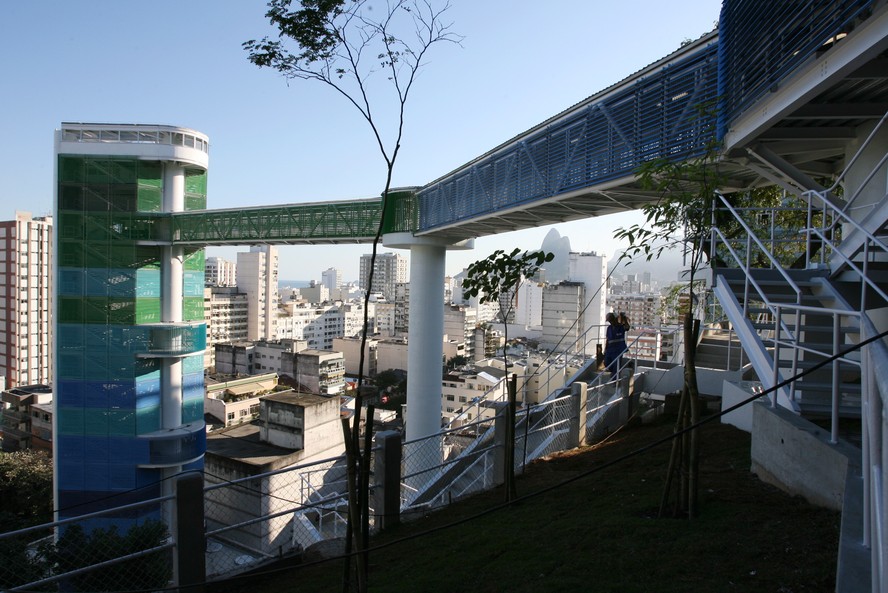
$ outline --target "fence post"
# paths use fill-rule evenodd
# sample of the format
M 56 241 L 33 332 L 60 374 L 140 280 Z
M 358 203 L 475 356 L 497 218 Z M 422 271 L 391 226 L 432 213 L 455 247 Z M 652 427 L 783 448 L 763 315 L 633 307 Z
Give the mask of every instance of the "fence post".
M 177 478 L 175 482 L 176 496 L 175 520 L 172 527 L 175 545 L 174 574 L 174 581 L 180 591 L 186 591 L 190 593 L 199 593 L 203 591 L 206 578 L 205 558 L 206 548 L 206 541 L 204 523 L 204 488 L 202 474 L 195 472 L 189 472 Z
M 588 387 L 585 382 L 576 382 L 571 385 L 570 400 L 570 425 L 569 440 L 567 444 L 569 448 L 574 448 L 586 443 L 586 425 L 587 393 Z
M 383 431 L 376 434 L 376 442 L 380 449 L 375 456 L 374 474 L 377 480 L 374 489 L 374 508 L 377 515 L 378 527 L 382 530 L 398 525 L 400 521 L 400 491 L 401 477 L 400 473 L 402 456 L 401 435 L 395 431 Z
M 493 474 L 494 486 L 498 486 L 505 483 L 506 453 L 508 426 L 508 402 L 497 402 L 492 405 L 495 411 L 494 426 L 494 440 L 495 446 L 494 451 Z

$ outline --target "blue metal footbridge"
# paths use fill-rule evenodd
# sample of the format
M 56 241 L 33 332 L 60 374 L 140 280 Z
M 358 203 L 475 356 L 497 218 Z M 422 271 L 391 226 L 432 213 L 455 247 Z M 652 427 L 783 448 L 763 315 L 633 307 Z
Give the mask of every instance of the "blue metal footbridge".
M 638 187 L 634 176 L 640 164 L 653 158 L 686 159 L 702 155 L 716 142 L 721 142 L 725 166 L 735 187 L 775 182 L 799 186 L 796 180 L 834 174 L 855 126 L 883 115 L 888 99 L 884 51 L 888 40 L 883 24 L 885 4 L 877 1 L 811 2 L 802 7 L 766 1 L 725 1 L 718 29 L 702 37 L 423 186 L 389 196 L 383 232 L 401 232 L 458 240 L 637 209 L 656 197 Z M 173 243 L 187 245 L 251 244 L 256 243 L 299 244 L 370 242 L 375 235 L 382 210 L 382 198 L 191 212 L 172 214 Z M 778 91 L 791 91 L 774 104 Z

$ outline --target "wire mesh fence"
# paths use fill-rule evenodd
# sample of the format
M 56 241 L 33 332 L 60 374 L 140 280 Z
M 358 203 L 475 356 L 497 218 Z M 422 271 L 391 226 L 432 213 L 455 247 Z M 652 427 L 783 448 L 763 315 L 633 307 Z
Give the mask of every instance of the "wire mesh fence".
M 163 517 L 163 505 L 169 503 L 171 496 L 137 503 L 48 524 L 35 526 L 0 534 L 0 550 L 3 560 L 0 564 L 0 589 L 7 591 L 117 591 L 167 587 L 173 580 L 173 545 Z
M 222 575 L 303 550 L 321 541 L 345 537 L 348 497 L 345 456 L 233 480 L 206 473 L 205 507 L 207 546 L 207 576 Z
M 449 429 L 431 437 L 404 443 L 401 482 L 402 513 L 415 514 L 446 505 L 471 493 L 490 488 L 497 484 L 496 461 L 496 449 L 502 449 L 502 443 L 497 443 L 494 427 L 498 418 L 503 419 L 503 407 L 497 413 L 453 429 Z
M 343 456 L 252 475 L 234 463 L 225 468 L 217 464 L 200 475 L 205 486 L 197 491 L 204 527 L 199 539 L 206 549 L 182 550 L 181 537 L 172 527 L 177 511 L 176 494 L 52 524 L 0 535 L 4 561 L 0 566 L 0 587 L 4 590 L 117 590 L 159 588 L 175 584 L 174 556 L 204 560 L 207 580 L 221 579 L 285 556 L 304 552 L 323 541 L 328 552 L 345 539 L 348 513 L 347 463 Z M 502 485 L 505 473 L 506 402 L 487 402 L 489 413 L 477 415 L 475 420 L 422 439 L 404 442 L 395 432 L 384 446 L 399 449 L 398 459 L 387 467 L 380 443 L 370 452 L 368 502 L 371 532 L 379 526 L 382 514 L 410 518 L 445 506 L 468 495 Z M 516 416 L 514 468 L 520 470 L 535 459 L 577 444 L 577 427 L 584 417 L 588 423 L 616 395 L 613 384 L 589 388 L 585 417 L 581 414 L 578 394 L 566 386 L 556 389 L 546 401 L 521 405 Z M 378 508 L 386 491 L 399 493 L 400 504 Z M 569 381 L 583 381 L 579 373 Z

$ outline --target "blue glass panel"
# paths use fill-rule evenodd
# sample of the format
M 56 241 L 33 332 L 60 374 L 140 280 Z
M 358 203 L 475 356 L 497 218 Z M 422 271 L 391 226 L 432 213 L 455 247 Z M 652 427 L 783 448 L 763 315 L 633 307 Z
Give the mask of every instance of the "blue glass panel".
M 108 391 L 105 389 L 110 383 L 94 381 L 90 381 L 85 383 L 84 396 L 84 407 L 89 408 L 105 409 L 109 407 Z
M 74 350 L 80 350 L 84 344 L 84 337 L 85 329 L 83 325 L 77 324 L 63 324 L 57 325 L 58 337 L 58 347 L 61 351 Z
M 133 409 L 136 404 L 136 398 L 135 383 L 131 381 L 125 381 L 121 382 L 116 382 L 109 384 L 108 390 L 109 394 L 109 404 L 112 409 Z
M 200 420 L 204 418 L 203 403 L 203 398 L 199 399 L 195 399 L 183 401 L 182 414 L 182 419 L 183 423 L 192 423 Z
M 136 398 L 138 402 L 148 402 L 151 400 L 145 399 L 154 396 L 159 404 L 160 386 L 159 370 L 157 378 L 150 377 L 148 378 L 140 377 L 136 382 Z
M 85 375 L 84 370 L 84 360 L 81 352 L 65 352 L 60 349 L 57 353 L 57 360 L 58 366 L 57 370 L 59 379 L 72 379 L 74 380 L 83 379 Z
M 191 463 L 183 465 L 183 471 L 202 471 L 204 467 L 204 459 L 202 458 Z
M 86 272 L 86 290 L 87 296 L 96 297 L 105 297 L 108 293 L 108 279 L 109 271 L 106 269 L 89 268 Z
M 84 270 L 79 268 L 61 268 L 59 271 L 59 289 L 58 294 L 62 296 L 70 296 L 79 297 L 84 296 Z
M 84 441 L 82 435 L 70 436 L 63 434 L 55 435 L 54 439 L 58 454 L 60 467 L 65 464 L 79 464 L 83 462 L 84 456 Z
M 144 462 L 147 458 L 147 446 L 141 439 L 133 438 L 112 437 L 108 438 L 111 448 L 108 460 L 112 463 L 135 465 Z M 135 418 L 134 412 L 132 417 Z
M 107 434 L 99 436 L 86 436 L 84 439 L 84 450 L 87 454 L 87 459 L 94 463 L 98 463 L 107 464 L 110 458 L 111 447 Z
M 109 490 L 109 463 L 96 463 L 93 461 L 89 461 L 84 464 L 84 478 L 91 490 L 98 491 L 105 491 Z
M 112 463 L 108 466 L 110 474 L 110 487 L 115 490 L 122 489 L 131 489 L 136 487 L 136 481 L 135 470 L 133 466 L 127 463 L 120 464 L 116 463 Z
M 108 272 L 107 287 L 108 295 L 112 297 L 131 297 L 134 293 L 136 285 L 136 278 L 133 270 L 115 269 Z
M 82 490 L 84 486 L 83 467 L 82 462 L 72 463 L 68 463 L 60 460 L 58 470 L 58 486 L 59 490 Z
M 56 401 L 56 405 L 61 408 L 70 407 L 82 407 L 83 401 L 84 384 L 80 381 L 74 380 L 60 380 L 55 390 L 54 397 Z
M 155 497 L 160 495 L 160 485 L 159 480 L 162 478 L 161 471 L 155 469 L 137 468 L 137 487 L 146 489 L 143 491 L 152 491 L 156 492 Z
M 183 385 L 186 390 L 204 390 L 204 377 L 203 372 L 199 373 L 188 373 L 183 375 Z

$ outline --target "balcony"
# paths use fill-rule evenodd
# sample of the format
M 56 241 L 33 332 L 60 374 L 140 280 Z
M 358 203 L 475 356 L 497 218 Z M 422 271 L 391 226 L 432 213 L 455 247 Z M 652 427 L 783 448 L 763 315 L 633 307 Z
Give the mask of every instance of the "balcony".
M 206 324 L 202 322 L 186 322 L 170 324 L 154 324 L 147 326 L 140 326 L 149 328 L 147 350 L 136 354 L 140 358 L 169 358 L 182 357 L 202 353 L 206 348 Z
M 163 468 L 180 466 L 201 459 L 206 449 L 206 437 L 205 424 L 202 420 L 170 429 L 164 429 L 139 436 L 140 439 L 147 440 L 149 444 L 148 459 L 146 463 L 138 464 L 142 468 Z

